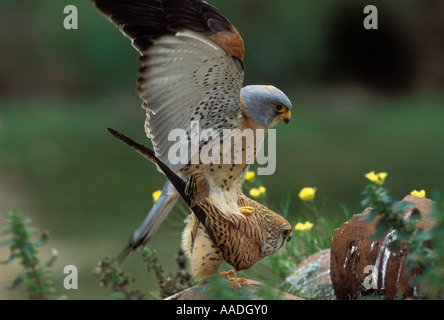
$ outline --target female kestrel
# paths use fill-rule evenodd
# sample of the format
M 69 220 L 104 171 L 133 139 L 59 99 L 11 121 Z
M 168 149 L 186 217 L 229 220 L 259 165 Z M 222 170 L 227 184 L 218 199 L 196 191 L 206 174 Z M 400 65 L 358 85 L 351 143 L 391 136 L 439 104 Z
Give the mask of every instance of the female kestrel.
M 191 264 L 191 271 L 195 279 L 205 279 L 216 272 L 223 260 L 237 271 L 248 269 L 260 260 L 269 255 L 275 253 L 287 242 L 292 238 L 291 225 L 281 216 L 259 203 L 247 197 L 241 191 L 237 195 L 237 203 L 241 206 L 248 206 L 252 212 L 248 215 L 237 214 L 227 215 L 207 198 L 208 193 L 206 181 L 201 172 L 197 172 L 191 175 L 188 181 L 184 181 L 165 164 L 157 158 L 153 151 L 112 129 L 108 128 L 110 133 L 158 166 L 159 170 L 165 174 L 169 180 L 191 209 L 193 214 L 189 215 L 186 221 L 187 225 L 182 236 L 182 246 L 185 252 L 189 256 Z M 243 279 L 232 279 L 234 284 L 241 283 Z M 203 195 L 199 196 L 199 189 Z
M 186 182 L 194 173 L 201 173 L 206 183 L 206 198 L 226 216 L 252 213 L 250 205 L 239 205 L 238 198 L 248 167 L 252 162 L 248 155 L 252 148 L 255 158 L 264 137 L 251 144 L 243 142 L 241 154 L 231 154 L 227 162 L 192 160 L 214 141 L 207 137 L 199 136 L 197 148 L 188 148 L 185 161 L 171 162 L 171 150 L 178 142 L 169 138 L 172 132 L 179 129 L 192 138 L 194 129 L 203 134 L 207 129 L 220 134 L 230 128 L 233 136 L 239 135 L 248 130 L 254 133 L 267 130 L 281 121 L 288 123 L 292 106 L 290 100 L 279 90 L 272 86 L 242 86 L 244 74 L 244 43 L 238 31 L 216 8 L 200 0 L 92 0 L 97 8 L 116 25 L 128 37 L 141 56 L 139 60 L 142 65 L 139 70 L 138 91 L 146 111 L 145 131 L 153 144 L 155 156 Z M 141 225 L 135 232 L 121 257 L 141 246 L 149 240 L 172 209 L 179 195 L 168 179 L 160 196 Z M 224 158 L 227 149 L 221 147 L 216 159 Z

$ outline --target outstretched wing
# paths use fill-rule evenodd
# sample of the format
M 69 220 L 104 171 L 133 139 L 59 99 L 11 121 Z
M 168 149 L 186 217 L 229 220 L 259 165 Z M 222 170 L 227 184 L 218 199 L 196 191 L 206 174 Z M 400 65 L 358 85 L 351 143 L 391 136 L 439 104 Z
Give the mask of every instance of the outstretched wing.
M 156 156 L 174 171 L 178 170 L 193 157 L 190 147 L 187 159 L 178 163 L 171 163 L 168 158 L 170 147 L 179 142 L 167 138 L 173 129 L 184 129 L 190 138 L 191 128 L 191 121 L 197 121 L 200 134 L 205 129 L 213 129 L 220 132 L 225 128 L 236 128 L 235 121 L 241 116 L 240 95 L 243 79 L 243 67 L 244 45 L 241 36 L 226 18 L 215 8 L 200 0 L 93 0 L 97 8 L 119 27 L 122 32 L 132 40 L 132 44 L 140 53 L 142 66 L 139 70 L 138 92 L 143 101 L 143 107 L 147 110 L 146 127 L 147 136 L 151 138 Z

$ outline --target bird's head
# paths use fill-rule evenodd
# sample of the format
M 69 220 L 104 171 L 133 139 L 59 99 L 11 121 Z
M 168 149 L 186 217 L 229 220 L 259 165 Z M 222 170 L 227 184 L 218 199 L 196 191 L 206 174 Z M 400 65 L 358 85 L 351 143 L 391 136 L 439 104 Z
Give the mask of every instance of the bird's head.
M 288 97 L 281 91 L 273 86 L 263 85 L 251 85 L 242 88 L 240 96 L 241 96 L 241 104 L 246 111 L 248 116 L 254 120 L 258 126 L 267 129 L 273 127 L 280 121 L 284 122 L 286 124 L 290 121 L 292 105 Z
M 281 216 L 274 212 L 268 209 L 267 214 L 264 218 L 265 224 L 262 229 L 265 240 L 261 247 L 261 252 L 263 256 L 267 256 L 275 253 L 288 242 L 292 239 L 292 229 L 290 223 L 285 219 Z

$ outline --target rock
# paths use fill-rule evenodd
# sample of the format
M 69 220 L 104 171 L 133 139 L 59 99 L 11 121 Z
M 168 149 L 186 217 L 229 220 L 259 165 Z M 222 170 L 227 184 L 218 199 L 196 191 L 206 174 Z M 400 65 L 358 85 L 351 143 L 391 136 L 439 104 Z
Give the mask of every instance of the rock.
M 297 266 L 285 280 L 283 285 L 286 290 L 290 293 L 305 299 L 317 299 L 330 300 L 335 299 L 334 293 L 330 276 L 330 249 L 324 249 L 304 260 Z
M 221 288 L 228 291 L 223 294 L 229 298 L 251 299 L 261 299 L 268 298 L 261 295 L 261 289 L 263 284 L 254 280 L 246 279 L 246 282 L 237 287 L 229 288 L 228 287 L 227 280 L 222 279 L 218 279 L 219 283 L 227 286 L 226 288 Z M 207 282 L 204 282 L 184 290 L 165 299 L 166 300 L 206 300 L 213 298 L 211 294 L 211 284 Z M 271 294 L 276 298 L 284 300 L 304 300 L 288 293 L 273 289 Z M 220 289 L 221 285 L 218 285 L 218 290 Z
M 337 299 L 353 299 L 362 295 L 374 293 L 382 295 L 385 299 L 405 298 L 414 297 L 417 290 L 409 285 L 409 280 L 420 270 L 413 270 L 409 274 L 405 274 L 407 267 L 405 259 L 409 252 L 402 248 L 395 252 L 389 251 L 389 245 L 394 239 L 395 233 L 391 232 L 383 239 L 369 239 L 375 230 L 375 226 L 380 217 L 378 217 L 370 224 L 362 220 L 367 216 L 370 210 L 368 207 L 363 213 L 355 215 L 334 232 L 331 247 L 331 277 L 333 289 Z M 413 214 L 422 214 L 417 226 L 427 228 L 431 226 L 431 221 L 423 218 L 429 213 L 432 200 L 408 195 L 403 200 L 414 204 L 416 208 L 403 213 L 403 217 Z

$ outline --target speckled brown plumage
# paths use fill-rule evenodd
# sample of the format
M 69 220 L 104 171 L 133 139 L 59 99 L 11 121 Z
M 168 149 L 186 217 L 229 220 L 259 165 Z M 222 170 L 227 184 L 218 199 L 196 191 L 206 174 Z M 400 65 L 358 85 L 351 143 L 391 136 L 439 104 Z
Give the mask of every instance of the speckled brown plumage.
M 287 220 L 263 205 L 247 197 L 241 192 L 237 193 L 237 205 L 241 207 L 252 207 L 252 213 L 248 215 L 236 214 L 227 216 L 216 206 L 205 197 L 206 183 L 202 174 L 193 174 L 188 181 L 184 181 L 156 157 L 153 151 L 136 142 L 112 129 L 108 129 L 114 136 L 134 149 L 158 166 L 163 173 L 167 176 L 192 210 L 192 214 L 186 219 L 186 227 L 182 236 L 182 245 L 184 250 L 190 258 L 191 264 L 191 270 L 195 278 L 203 279 L 216 272 L 222 261 L 225 261 L 237 271 L 247 269 L 263 258 L 278 251 L 285 243 L 291 239 L 291 227 Z
M 284 218 L 261 204 L 247 197 L 243 194 L 239 194 L 238 202 L 239 206 L 249 206 L 253 209 L 251 215 L 232 215 L 227 217 L 209 202 L 205 201 L 197 205 L 206 213 L 206 220 L 202 223 L 192 214 L 186 219 L 187 226 L 183 234 L 183 249 L 189 255 L 191 263 L 191 270 L 195 278 L 202 279 L 216 272 L 223 260 L 237 271 L 248 269 L 265 257 L 278 251 L 291 237 L 291 226 Z M 197 222 L 199 229 L 195 230 Z M 193 232 L 195 238 L 193 242 Z

